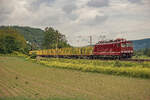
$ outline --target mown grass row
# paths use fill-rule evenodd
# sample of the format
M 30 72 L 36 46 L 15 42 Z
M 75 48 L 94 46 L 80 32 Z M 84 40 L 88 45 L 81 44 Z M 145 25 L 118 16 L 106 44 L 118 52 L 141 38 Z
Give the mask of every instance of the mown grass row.
M 139 63 L 133 62 L 129 62 L 113 61 L 105 61 L 91 60 L 79 59 L 81 60 L 64 59 L 56 59 L 52 58 L 54 59 L 43 60 L 39 60 L 38 63 L 43 64 L 50 67 L 55 67 L 59 68 L 72 69 L 88 72 L 93 72 L 109 74 L 116 75 L 122 75 L 132 77 L 133 77 L 150 78 L 150 63 L 148 62 Z

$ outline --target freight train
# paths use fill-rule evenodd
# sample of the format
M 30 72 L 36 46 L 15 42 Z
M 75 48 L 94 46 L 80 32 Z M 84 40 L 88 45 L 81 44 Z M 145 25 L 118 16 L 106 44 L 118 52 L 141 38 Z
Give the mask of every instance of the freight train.
M 39 56 L 46 57 L 60 57 L 77 58 L 90 58 L 94 59 L 95 58 L 114 58 L 118 59 L 123 58 L 131 58 L 133 54 L 133 46 L 132 41 L 128 41 L 125 39 L 120 38 L 120 39 L 105 41 L 100 41 L 96 44 L 93 46 L 84 47 L 78 48 L 68 48 L 52 49 L 38 50 L 30 51 L 29 54 L 33 54 L 34 53 Z

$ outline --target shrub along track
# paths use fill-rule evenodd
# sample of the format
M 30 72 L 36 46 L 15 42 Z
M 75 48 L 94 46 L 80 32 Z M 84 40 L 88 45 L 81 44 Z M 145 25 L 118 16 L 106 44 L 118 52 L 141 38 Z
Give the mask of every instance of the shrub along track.
M 81 57 L 76 58 L 70 57 L 65 56 L 67 57 L 59 57 L 56 56 L 54 57 L 55 56 L 51 57 L 47 56 L 49 57 L 43 56 L 39 56 L 37 57 L 46 58 L 60 58 L 73 59 L 84 59 L 95 60 L 108 61 L 113 61 L 117 60 L 121 61 L 125 61 L 138 62 L 150 62 L 150 59 L 137 59 L 133 58 L 135 59 L 131 58 L 115 58 L 107 57 L 103 57 L 99 58 L 101 57 L 95 58 Z
M 38 98 L 57 97 L 67 97 L 71 98 L 78 97 L 88 98 L 90 100 L 100 100 L 98 99 L 107 100 L 119 100 L 123 99 L 136 100 L 142 100 L 140 99 L 148 100 L 149 97 L 150 99 L 150 80 L 139 79 L 135 79 L 122 77 L 111 76 L 107 75 L 103 75 L 95 73 L 88 73 L 70 70 L 64 69 L 52 68 L 44 67 L 44 66 L 25 61 L 23 59 L 12 57 L 0 57 L 0 97 L 24 96 L 27 97 Z
M 104 58 L 106 59 L 102 58 L 104 59 L 98 58 L 100 59 L 92 59 L 90 60 L 95 60 L 108 61 L 106 60 L 110 61 L 108 60 L 113 61 L 117 60 L 120 61 L 125 61 L 138 62 L 150 62 L 150 59 L 137 59 L 125 58 L 116 59 Z
M 140 62 L 150 62 L 150 59 L 119 59 L 122 61 L 127 61 Z

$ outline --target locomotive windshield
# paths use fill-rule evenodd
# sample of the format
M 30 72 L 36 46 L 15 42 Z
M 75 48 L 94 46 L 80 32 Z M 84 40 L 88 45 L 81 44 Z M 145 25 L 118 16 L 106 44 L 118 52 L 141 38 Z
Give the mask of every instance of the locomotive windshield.
M 132 43 L 123 43 L 122 42 L 121 47 L 132 47 Z
M 127 43 L 127 47 L 132 47 L 132 43 Z
M 126 47 L 126 43 L 122 43 L 121 46 L 122 47 Z

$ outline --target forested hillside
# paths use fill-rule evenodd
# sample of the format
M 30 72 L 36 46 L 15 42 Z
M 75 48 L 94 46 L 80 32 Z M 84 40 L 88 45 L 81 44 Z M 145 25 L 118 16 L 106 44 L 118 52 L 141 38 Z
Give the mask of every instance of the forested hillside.
M 25 39 L 31 43 L 32 43 L 32 45 L 36 48 L 41 48 L 43 39 L 44 37 L 44 31 L 38 28 L 25 27 L 19 26 L 10 26 L 10 27 L 15 29 L 24 36 Z M 9 27 L 7 26 L 1 26 L 0 29 L 2 29 L 6 27 Z
M 148 39 L 135 40 L 133 41 L 134 49 L 137 50 L 146 48 L 150 48 L 150 38 L 146 38 Z
M 15 51 L 16 51 L 20 52 L 25 53 L 29 50 L 26 40 L 25 41 L 24 36 L 19 33 L 19 32 L 12 28 L 6 28 L 8 27 L 1 29 L 0 30 L 0 53 L 4 54 L 11 53 Z

